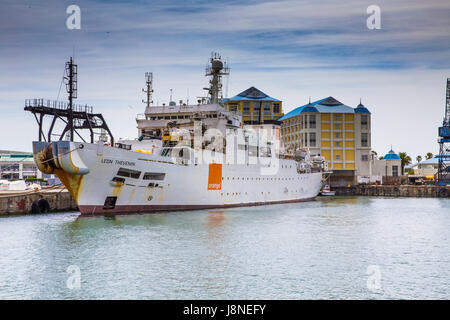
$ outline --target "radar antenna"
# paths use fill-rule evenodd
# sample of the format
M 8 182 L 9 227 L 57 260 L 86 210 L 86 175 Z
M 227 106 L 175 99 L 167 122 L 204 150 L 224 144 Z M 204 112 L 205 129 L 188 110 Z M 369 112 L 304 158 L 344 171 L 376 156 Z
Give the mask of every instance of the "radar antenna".
M 209 103 L 219 103 L 223 99 L 222 86 L 222 76 L 229 75 L 229 68 L 227 62 L 223 62 L 221 57 L 219 53 L 213 52 L 210 59 L 209 63 L 206 68 L 206 76 L 210 76 L 210 87 L 204 89 L 208 91 L 209 99 Z
M 149 106 L 154 102 L 151 100 L 151 96 L 153 92 L 152 86 L 153 76 L 152 72 L 147 72 L 145 73 L 146 85 L 146 89 L 142 89 L 143 92 L 146 93 L 146 100 L 142 100 L 143 103 L 145 103 L 147 108 L 151 107 Z

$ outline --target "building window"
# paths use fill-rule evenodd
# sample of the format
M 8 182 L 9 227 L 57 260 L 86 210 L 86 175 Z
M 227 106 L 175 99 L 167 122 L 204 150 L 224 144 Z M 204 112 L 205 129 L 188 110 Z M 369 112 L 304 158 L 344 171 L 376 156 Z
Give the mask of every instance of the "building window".
M 340 161 L 340 156 L 341 155 L 337 154 L 335 156 L 336 161 Z
M 367 155 L 362 155 L 361 158 L 362 161 L 369 161 L 369 156 Z
M 234 112 L 238 111 L 237 110 L 237 103 L 230 103 L 229 106 L 229 111 Z
M 394 177 L 398 177 L 398 166 L 392 166 L 392 176 Z
M 335 138 L 338 139 L 340 138 L 340 133 L 335 133 Z
M 309 146 L 311 147 L 315 147 L 316 145 L 316 133 L 313 132 L 309 134 Z
M 276 113 L 280 113 L 280 104 L 278 103 L 274 103 L 273 106 L 273 112 Z
M 341 145 L 340 146 L 340 141 L 335 141 L 335 147 L 340 147 Z
M 366 115 L 361 115 L 361 124 L 364 128 L 364 126 L 367 127 L 368 123 L 368 116 Z
M 334 119 L 336 121 L 341 121 L 341 115 L 339 114 L 335 114 Z
M 270 102 L 264 102 L 264 113 L 266 114 L 270 114 Z
M 245 114 L 249 114 L 250 112 L 250 106 L 249 102 L 244 102 L 243 107 L 243 113 Z
M 316 116 L 314 115 L 309 115 L 309 128 L 313 129 L 316 128 Z
M 260 113 L 261 103 L 259 102 L 255 102 L 253 103 L 254 107 L 254 113 L 258 114 Z
M 340 130 L 340 124 L 339 123 L 335 123 L 334 125 L 334 129 L 336 130 Z
M 361 146 L 363 147 L 367 147 L 368 145 L 368 133 L 361 133 Z

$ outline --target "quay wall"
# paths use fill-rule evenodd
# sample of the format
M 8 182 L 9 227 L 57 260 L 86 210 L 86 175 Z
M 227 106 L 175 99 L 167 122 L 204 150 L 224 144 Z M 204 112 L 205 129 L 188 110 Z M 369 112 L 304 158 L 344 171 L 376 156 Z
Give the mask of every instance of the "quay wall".
M 37 203 L 40 199 L 45 199 L 48 204 L 49 212 L 77 210 L 77 204 L 67 190 L 47 190 L 36 192 L 18 192 L 0 193 L 0 216 L 27 214 L 33 213 L 33 203 Z M 450 187 L 430 186 L 422 185 L 418 186 L 414 185 L 360 185 L 348 187 L 337 187 L 333 188 L 337 196 L 371 196 L 394 197 L 442 197 L 442 189 L 446 190 L 446 197 L 450 197 Z
M 450 187 L 439 186 L 431 185 L 433 186 L 423 185 L 356 185 L 358 186 L 346 187 L 337 187 L 333 188 L 337 195 L 347 195 L 370 196 L 397 197 L 450 197 Z
M 30 192 L 10 192 L 8 193 L 4 192 L 0 193 L 0 216 L 5 215 L 11 215 L 28 214 L 33 213 L 33 203 L 35 203 L 34 207 L 36 208 L 36 205 L 39 200 L 44 199 L 48 204 L 49 212 L 77 210 L 77 206 L 75 201 L 67 190 L 46 190 L 48 191 Z M 41 206 L 46 204 L 41 202 Z

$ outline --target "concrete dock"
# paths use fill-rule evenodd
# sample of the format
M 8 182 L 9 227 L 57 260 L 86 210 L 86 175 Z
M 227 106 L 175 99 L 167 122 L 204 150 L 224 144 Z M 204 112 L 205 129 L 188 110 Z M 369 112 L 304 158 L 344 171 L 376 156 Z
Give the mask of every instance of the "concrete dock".
M 351 187 L 338 187 L 332 188 L 336 193 L 337 196 L 342 195 L 373 196 L 394 197 L 450 197 L 450 186 L 420 185 L 359 185 Z
M 74 200 L 67 190 L 63 189 L 49 189 L 51 190 L 28 191 L 6 191 L 0 192 L 0 216 L 36 213 L 42 213 L 60 211 L 64 211 L 77 210 L 77 206 Z

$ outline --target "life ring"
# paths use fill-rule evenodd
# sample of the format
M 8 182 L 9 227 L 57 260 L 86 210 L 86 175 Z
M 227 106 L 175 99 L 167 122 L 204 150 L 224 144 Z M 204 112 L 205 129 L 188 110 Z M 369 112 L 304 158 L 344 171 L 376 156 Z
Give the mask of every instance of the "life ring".
M 33 214 L 46 213 L 48 213 L 50 210 L 50 206 L 47 200 L 45 199 L 38 199 L 40 200 L 35 200 L 32 204 L 31 211 Z
M 444 198 L 449 196 L 449 191 L 445 188 L 441 188 L 438 193 L 438 196 Z

